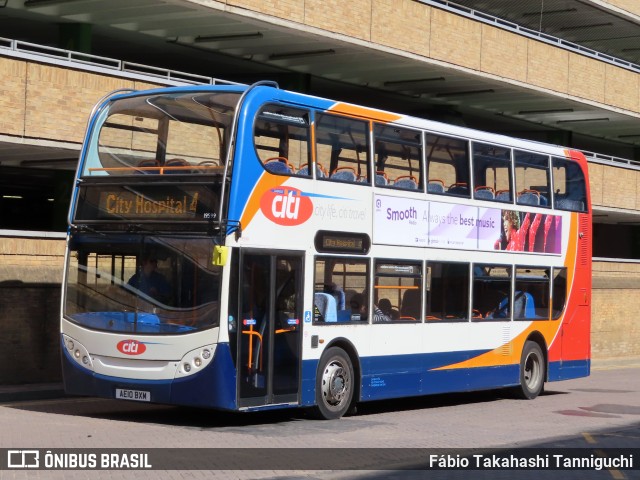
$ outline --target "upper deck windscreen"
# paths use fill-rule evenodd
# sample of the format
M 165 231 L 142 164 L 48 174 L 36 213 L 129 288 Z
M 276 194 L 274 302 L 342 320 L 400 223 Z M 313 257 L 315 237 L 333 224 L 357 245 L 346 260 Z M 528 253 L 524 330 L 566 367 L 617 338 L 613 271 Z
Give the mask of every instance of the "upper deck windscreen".
M 234 111 L 239 98 L 239 93 L 223 92 L 187 92 L 158 94 L 116 99 L 100 115 L 93 128 L 81 173 L 82 177 L 117 175 L 211 174 L 221 171 L 225 161 Z

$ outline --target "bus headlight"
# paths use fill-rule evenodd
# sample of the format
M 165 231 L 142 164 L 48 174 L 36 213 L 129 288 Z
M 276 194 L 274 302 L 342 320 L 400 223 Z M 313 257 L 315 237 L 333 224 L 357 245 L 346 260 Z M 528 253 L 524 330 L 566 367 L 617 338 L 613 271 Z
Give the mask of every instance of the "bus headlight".
M 85 347 L 81 343 L 63 333 L 63 342 L 66 347 L 68 351 L 69 357 L 79 365 L 85 368 L 94 371 L 92 360 L 90 355 Z
M 184 355 L 183 357 L 177 365 L 175 378 L 179 378 L 194 374 L 205 368 L 211 361 L 214 355 L 216 345 L 207 345 L 191 351 Z

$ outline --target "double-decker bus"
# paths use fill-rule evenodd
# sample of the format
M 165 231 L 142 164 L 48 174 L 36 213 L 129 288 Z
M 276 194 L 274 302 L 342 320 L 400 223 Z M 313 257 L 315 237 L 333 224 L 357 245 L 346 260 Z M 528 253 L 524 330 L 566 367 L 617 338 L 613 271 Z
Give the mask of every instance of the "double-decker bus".
M 262 82 L 253 85 L 190 86 L 114 93 L 99 102 L 91 116 L 79 163 L 71 206 L 62 302 L 61 339 L 64 383 L 67 393 L 119 399 L 243 411 L 289 407 L 314 407 L 322 418 L 339 418 L 359 401 L 508 387 L 528 400 L 542 393 L 545 382 L 588 376 L 590 368 L 591 223 L 586 159 L 577 151 L 281 90 L 274 84 Z

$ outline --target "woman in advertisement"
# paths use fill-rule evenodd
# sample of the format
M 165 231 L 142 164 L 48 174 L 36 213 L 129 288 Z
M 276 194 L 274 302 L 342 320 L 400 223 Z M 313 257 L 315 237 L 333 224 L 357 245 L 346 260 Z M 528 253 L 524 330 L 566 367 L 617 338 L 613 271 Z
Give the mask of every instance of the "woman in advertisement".
M 536 235 L 543 215 L 537 214 L 526 213 L 521 222 L 520 213 L 512 210 L 502 210 L 502 217 L 503 231 L 500 239 L 496 241 L 495 248 L 508 251 L 525 251 L 525 244 L 528 239 L 528 251 L 534 251 Z M 533 221 L 530 219 L 533 214 Z

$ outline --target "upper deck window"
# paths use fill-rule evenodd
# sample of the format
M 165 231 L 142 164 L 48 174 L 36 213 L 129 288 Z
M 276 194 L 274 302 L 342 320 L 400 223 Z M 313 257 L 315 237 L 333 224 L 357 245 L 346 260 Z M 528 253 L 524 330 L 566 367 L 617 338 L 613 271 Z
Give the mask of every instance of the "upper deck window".
M 422 136 L 420 132 L 391 125 L 374 124 L 375 155 L 375 186 L 388 186 L 408 190 L 422 190 L 423 181 L 422 162 Z
M 520 204 L 549 207 L 550 205 L 549 156 L 523 151 L 515 151 L 514 155 L 516 175 L 516 189 L 518 193 L 517 203 Z
M 178 174 L 210 174 L 221 170 L 227 154 L 228 138 L 235 107 L 239 97 L 238 93 L 220 92 L 191 92 L 149 95 L 117 99 L 110 103 L 98 118 L 92 133 L 82 171 L 82 176 Z
M 427 134 L 427 168 L 428 178 L 427 193 L 452 195 L 470 198 L 469 151 L 469 142 L 466 140 L 432 134 Z
M 309 145 L 309 111 L 275 105 L 267 105 L 259 112 L 254 129 L 254 142 L 259 159 L 267 170 L 273 173 L 307 176 L 312 176 L 309 167 L 310 154 Z M 322 176 L 322 172 L 319 172 L 318 176 Z
M 560 158 L 552 157 L 553 169 L 553 183 L 555 191 L 554 200 L 555 209 L 585 212 L 587 211 L 586 192 L 586 184 L 584 174 L 578 163 Z
M 317 163 L 320 168 L 327 173 L 330 180 L 354 183 L 371 184 L 369 172 L 369 126 L 367 122 L 342 116 L 325 114 L 316 114 L 316 135 Z
M 474 198 L 483 200 L 507 202 L 512 202 L 513 197 L 512 193 L 511 168 L 511 150 L 505 147 L 494 145 L 473 142 L 473 149 L 474 191 Z

